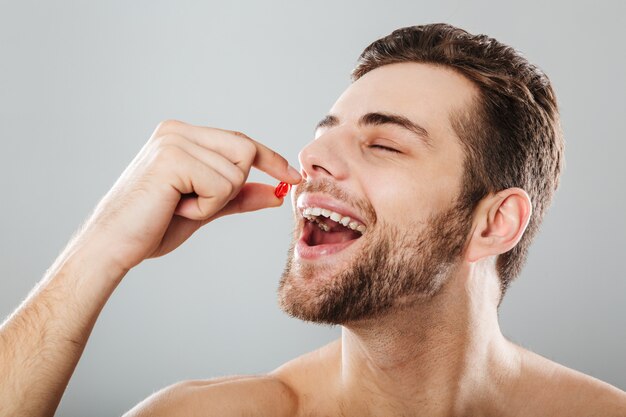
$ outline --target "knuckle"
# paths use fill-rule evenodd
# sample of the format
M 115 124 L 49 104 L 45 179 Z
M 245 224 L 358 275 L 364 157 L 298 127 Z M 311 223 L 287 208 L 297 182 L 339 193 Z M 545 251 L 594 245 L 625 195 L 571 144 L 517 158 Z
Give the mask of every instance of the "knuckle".
M 176 120 L 172 119 L 168 119 L 160 122 L 157 126 L 153 133 L 151 137 L 152 140 L 156 139 L 163 135 L 177 131 L 183 123 L 183 122 Z
M 178 147 L 172 144 L 163 144 L 157 148 L 155 158 L 157 164 L 171 164 L 179 162 L 181 157 L 182 150 Z
M 175 144 L 180 143 L 180 141 L 184 140 L 184 137 L 178 134 L 174 133 L 166 133 L 166 134 L 156 137 L 157 141 L 159 142 L 161 146 L 171 145 Z
M 256 148 L 253 143 L 249 140 L 243 140 L 241 146 L 242 151 L 244 159 L 253 159 L 256 154 Z
M 244 172 L 239 169 L 237 169 L 236 172 L 236 178 L 237 184 L 241 185 L 242 184 L 245 182 L 246 178 L 246 176 Z
M 241 138 L 244 139 L 250 140 L 251 138 L 242 132 L 238 131 L 231 131 L 232 134 Z
M 220 184 L 220 191 L 219 189 L 220 194 L 229 196 L 233 193 L 234 189 L 233 185 L 230 181 L 226 180 L 222 180 Z
M 245 183 L 246 177 L 244 173 L 239 168 L 235 168 L 235 169 L 229 172 L 227 178 L 234 188 L 239 187 L 240 187 Z
M 157 132 L 166 132 L 174 130 L 182 124 L 182 122 L 174 119 L 169 119 L 162 121 L 158 124 L 157 128 Z

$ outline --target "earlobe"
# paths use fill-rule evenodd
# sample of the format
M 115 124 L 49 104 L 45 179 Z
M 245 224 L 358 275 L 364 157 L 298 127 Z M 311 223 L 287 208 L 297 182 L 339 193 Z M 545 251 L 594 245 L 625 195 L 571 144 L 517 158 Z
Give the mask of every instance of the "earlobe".
M 492 256 L 507 252 L 519 242 L 528 225 L 532 211 L 532 205 L 529 195 L 521 188 L 510 188 L 488 196 L 480 203 L 476 213 L 474 230 L 466 251 L 466 259 L 470 262 L 474 262 L 488 256 Z

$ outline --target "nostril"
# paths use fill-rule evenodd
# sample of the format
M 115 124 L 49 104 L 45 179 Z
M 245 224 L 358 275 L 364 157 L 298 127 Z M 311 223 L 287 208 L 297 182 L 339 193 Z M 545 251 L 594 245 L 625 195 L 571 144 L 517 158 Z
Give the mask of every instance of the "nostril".
M 324 171 L 326 174 L 331 175 L 332 175 L 328 170 L 323 167 L 319 165 L 312 165 L 313 170 L 317 171 L 320 170 Z

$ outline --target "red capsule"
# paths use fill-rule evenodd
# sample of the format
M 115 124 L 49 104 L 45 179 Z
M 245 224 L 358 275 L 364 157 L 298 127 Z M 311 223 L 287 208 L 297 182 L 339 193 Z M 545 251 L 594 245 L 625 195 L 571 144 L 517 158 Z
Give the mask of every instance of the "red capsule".
M 274 193 L 277 198 L 284 198 L 289 192 L 290 188 L 290 184 L 284 182 L 280 182 L 277 186 L 274 191 Z

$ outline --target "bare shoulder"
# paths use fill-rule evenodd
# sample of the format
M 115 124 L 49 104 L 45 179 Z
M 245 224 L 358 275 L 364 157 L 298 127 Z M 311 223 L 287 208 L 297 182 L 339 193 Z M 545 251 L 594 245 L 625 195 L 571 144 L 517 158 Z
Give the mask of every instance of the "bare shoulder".
M 276 377 L 289 386 L 296 396 L 298 403 L 298 412 L 294 416 L 300 416 L 316 414 L 323 415 L 337 415 L 336 409 L 337 405 L 333 399 L 336 392 L 336 383 L 339 379 L 341 350 L 341 339 L 336 340 L 313 351 L 302 355 L 280 366 L 269 374 Z
M 125 414 L 125 417 L 162 416 L 174 417 L 191 415 L 213 417 L 213 416 L 230 417 L 251 415 L 273 417 L 291 416 L 295 415 L 297 408 L 297 399 L 290 387 L 275 376 L 268 375 L 253 375 L 249 376 L 232 376 L 207 380 L 195 380 L 179 382 L 152 395 Z
M 626 417 L 626 392 L 623 391 L 603 381 L 575 370 L 559 365 L 559 369 L 555 374 L 555 382 L 560 388 L 560 398 L 563 405 L 568 404 L 572 411 L 571 416 L 581 416 L 588 417 L 592 416 L 605 417 L 617 416 Z
M 275 376 L 289 385 L 301 391 L 308 385 L 314 385 L 318 388 L 323 380 L 330 380 L 336 370 L 341 351 L 341 339 L 338 339 L 313 351 L 306 353 L 291 360 L 282 365 L 269 374 Z
M 320 380 L 326 373 L 325 365 L 337 350 L 337 341 L 315 351 L 307 353 L 288 362 L 266 375 L 231 376 L 207 380 L 198 380 L 184 381 L 168 387 L 154 394 L 126 413 L 124 417 L 165 416 L 171 417 L 192 415 L 209 417 L 218 416 L 222 417 L 249 416 L 293 417 L 301 414 L 309 407 L 302 408 L 301 400 L 310 400 L 309 390 L 324 384 Z M 321 404 L 315 404 L 318 408 Z
M 546 400 L 544 409 L 548 408 L 555 413 L 561 413 L 566 412 L 568 416 L 601 417 L 626 417 L 626 392 L 598 379 L 559 364 L 532 352 L 521 348 L 523 358 L 523 368 L 522 373 L 525 385 L 530 391 L 534 390 L 541 391 L 541 397 Z M 529 387 L 534 384 L 534 388 Z

